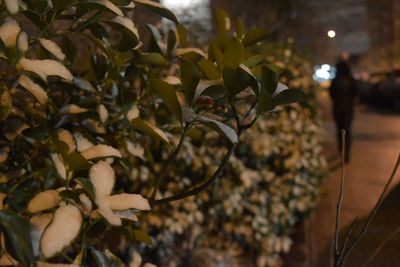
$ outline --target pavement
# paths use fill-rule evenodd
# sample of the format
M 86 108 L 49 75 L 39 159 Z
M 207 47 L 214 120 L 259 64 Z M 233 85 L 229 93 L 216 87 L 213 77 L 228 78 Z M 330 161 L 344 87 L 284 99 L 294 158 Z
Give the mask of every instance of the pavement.
M 341 214 L 341 236 L 357 215 L 360 220 L 359 227 L 375 204 L 392 170 L 400 152 L 400 114 L 396 114 L 386 111 L 376 110 L 365 105 L 357 104 L 353 125 L 353 141 L 351 151 L 351 160 L 345 169 L 345 180 L 344 199 Z M 321 110 L 325 119 L 325 153 L 331 168 L 331 173 L 324 186 L 323 195 L 316 211 L 304 222 L 305 244 L 302 245 L 307 252 L 307 260 L 301 266 L 314 267 L 332 267 L 332 252 L 331 248 L 335 222 L 336 203 L 338 198 L 340 175 L 341 170 L 339 156 L 337 150 L 335 132 L 335 126 L 332 120 L 330 103 L 328 93 L 322 93 L 320 97 Z M 391 186 L 389 195 L 385 199 L 382 208 L 377 214 L 366 235 L 350 256 L 345 266 L 361 266 L 383 240 L 400 226 L 400 173 L 398 173 Z M 400 259 L 398 252 L 400 248 L 400 233 L 388 243 L 368 266 L 385 267 L 400 267 Z M 292 266 L 290 263 L 283 266 Z

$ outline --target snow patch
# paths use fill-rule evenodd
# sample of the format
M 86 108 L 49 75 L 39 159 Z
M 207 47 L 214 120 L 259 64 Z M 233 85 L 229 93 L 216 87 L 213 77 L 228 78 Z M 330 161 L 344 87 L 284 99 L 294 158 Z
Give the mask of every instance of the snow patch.
M 121 153 L 116 149 L 110 146 L 104 145 L 105 144 L 101 144 L 99 145 L 93 146 L 82 152 L 81 155 L 84 157 L 88 160 L 96 158 L 111 157 L 121 157 Z
M 59 193 L 55 190 L 45 190 L 47 191 L 40 192 L 29 201 L 27 206 L 27 210 L 32 213 L 36 213 L 41 211 L 50 209 L 56 207 L 61 200 L 60 196 L 59 198 Z
M 7 48 L 15 47 L 18 35 L 21 30 L 18 24 L 15 20 L 9 19 L 0 27 L 0 37 Z
M 61 63 L 54 60 L 47 59 L 41 60 L 32 60 L 25 58 L 21 58 L 18 64 L 23 70 L 32 72 L 36 74 L 40 77 L 46 82 L 48 76 L 57 76 L 69 81 L 73 81 L 73 76 L 69 70 L 63 65 Z
M 25 75 L 21 75 L 18 80 L 19 84 L 23 87 L 34 96 L 37 101 L 42 105 L 45 105 L 48 99 L 48 96 L 46 91 L 39 85 L 33 82 L 29 77 Z
M 51 40 L 42 38 L 38 38 L 39 42 L 43 48 L 44 48 L 56 57 L 58 60 L 63 61 L 65 58 L 66 57 L 62 50 L 58 44 Z

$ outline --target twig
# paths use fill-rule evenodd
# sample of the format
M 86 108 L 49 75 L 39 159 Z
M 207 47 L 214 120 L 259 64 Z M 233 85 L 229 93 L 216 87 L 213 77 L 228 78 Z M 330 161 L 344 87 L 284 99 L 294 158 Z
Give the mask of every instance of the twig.
M 152 206 L 171 202 L 186 198 L 187 197 L 195 195 L 207 189 L 209 185 L 210 185 L 222 175 L 222 173 L 226 166 L 235 149 L 236 145 L 232 145 L 228 150 L 217 169 L 210 178 L 200 185 L 187 191 L 180 192 L 173 196 L 160 199 L 152 201 Z
M 369 215 L 367 220 L 364 225 L 362 229 L 352 244 L 347 251 L 343 254 L 339 260 L 339 265 L 337 266 L 343 266 L 348 256 L 351 252 L 353 250 L 363 237 L 367 231 L 369 226 L 377 211 L 380 207 L 383 201 L 384 196 L 385 196 L 388 189 L 395 176 L 400 165 L 400 155 L 399 153 L 397 160 L 397 161 L 391 174 L 390 177 L 386 183 L 375 206 Z
M 165 168 L 162 174 L 156 178 L 155 184 L 152 192 L 149 199 L 151 203 L 152 202 L 153 202 L 162 180 L 166 177 L 169 172 L 170 169 L 178 156 L 183 143 L 186 136 L 191 127 L 191 123 L 189 125 L 185 127 L 180 139 L 180 140 L 177 146 L 171 155 Z
M 385 238 L 385 240 L 381 243 L 379 245 L 367 260 L 361 267 L 366 267 L 375 257 L 386 244 L 393 238 L 398 234 L 400 233 L 400 225 L 395 231 Z
M 356 225 L 358 220 L 358 216 L 356 216 L 346 233 L 344 242 L 343 243 L 342 248 L 338 256 L 339 256 L 339 260 L 343 253 L 344 253 L 346 248 L 347 248 L 347 245 L 350 240 L 351 236 Z
M 340 188 L 339 197 L 336 208 L 336 213 L 335 234 L 334 242 L 335 262 L 335 266 L 336 266 L 339 254 L 339 238 L 340 218 L 341 208 L 342 206 L 344 194 L 344 184 L 345 166 L 344 168 L 345 162 L 345 138 L 346 132 L 342 128 L 341 135 L 342 140 L 341 155 L 341 169 Z

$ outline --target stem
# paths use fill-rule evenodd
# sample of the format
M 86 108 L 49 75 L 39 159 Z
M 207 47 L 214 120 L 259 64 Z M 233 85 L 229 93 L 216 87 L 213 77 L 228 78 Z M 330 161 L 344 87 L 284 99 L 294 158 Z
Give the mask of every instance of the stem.
M 162 180 L 166 177 L 169 172 L 179 153 L 183 143 L 186 136 L 191 127 L 191 123 L 189 125 L 185 127 L 180 139 L 180 140 L 177 146 L 171 155 L 165 168 L 162 174 L 156 178 L 155 184 L 152 192 L 150 196 L 149 201 L 152 202 L 155 200 L 156 194 L 158 190 Z
M 177 194 L 173 196 L 153 201 L 153 206 L 155 205 L 167 203 L 178 200 L 183 199 L 187 197 L 195 195 L 205 190 L 216 180 L 220 177 L 234 151 L 236 144 L 233 144 L 228 150 L 217 169 L 210 178 L 200 185 L 187 191 L 184 191 Z
M 356 239 L 352 244 L 349 249 L 345 252 L 338 266 L 343 266 L 344 263 L 350 253 L 360 241 L 363 237 L 367 231 L 369 226 L 377 211 L 380 207 L 383 201 L 384 196 L 385 196 L 388 189 L 395 176 L 400 165 L 400 155 L 399 153 L 397 161 L 391 174 L 383 189 L 377 202 L 375 206 L 369 215 L 367 220 L 359 234 Z
M 339 250 L 339 238 L 340 218 L 341 208 L 342 206 L 344 194 L 344 183 L 345 167 L 344 169 L 345 161 L 345 139 L 346 131 L 342 129 L 341 136 L 342 140 L 341 155 L 341 169 L 340 188 L 339 197 L 336 208 L 336 213 L 335 234 L 334 242 L 335 262 L 335 266 L 336 266 L 338 262 Z
M 358 216 L 356 216 L 349 228 L 345 236 L 345 239 L 341 250 L 338 256 L 338 262 L 339 262 L 343 255 L 347 246 L 348 242 L 350 241 L 351 235 L 352 234 L 354 229 L 356 225 L 358 220 Z
M 379 245 L 367 260 L 361 267 L 366 267 L 375 257 L 386 244 L 393 238 L 398 234 L 400 233 L 400 225 L 394 232 L 387 237 L 386 238 L 383 242 L 379 244 Z

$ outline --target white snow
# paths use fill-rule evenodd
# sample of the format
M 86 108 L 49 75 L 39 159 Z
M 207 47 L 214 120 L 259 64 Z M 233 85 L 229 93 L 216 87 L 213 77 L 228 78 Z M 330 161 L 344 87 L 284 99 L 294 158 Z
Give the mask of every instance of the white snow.
M 19 9 L 19 1 L 17 0 L 5 0 L 5 4 L 7 9 L 9 13 L 14 14 L 18 13 Z
M 126 143 L 128 152 L 132 155 L 143 159 L 144 157 L 144 149 L 140 144 L 136 143 L 134 143 L 128 140 Z
M 96 158 L 111 157 L 121 157 L 121 153 L 116 149 L 111 146 L 109 146 L 102 144 L 98 144 L 100 145 L 93 146 L 87 149 L 80 154 L 88 160 Z
M 63 61 L 65 58 L 66 57 L 59 45 L 55 42 L 51 40 L 43 38 L 38 38 L 39 42 L 43 48 L 44 48 L 56 57 L 58 60 Z
M 93 186 L 95 191 L 96 197 L 104 197 L 110 195 L 114 186 L 115 180 L 115 173 L 112 167 L 104 161 L 99 161 L 99 162 L 95 164 L 90 168 L 89 175 L 90 180 Z
M 150 210 L 150 206 L 147 200 L 148 199 L 143 198 L 140 194 L 135 194 L 121 193 L 123 194 L 119 194 L 108 196 L 109 205 L 112 210 L 125 210 L 129 209 L 146 210 Z
M 79 233 L 81 226 L 82 222 L 82 218 L 81 214 L 79 210 L 76 206 L 72 205 L 67 205 L 58 208 L 54 214 L 53 220 L 43 233 L 40 244 L 42 255 L 47 258 L 51 257 L 60 252 L 67 246 L 76 238 Z
M 60 155 L 56 153 L 52 153 L 51 156 L 53 162 L 55 166 L 57 172 L 61 178 L 66 179 L 66 169 L 64 164 Z
M 68 104 L 60 109 L 59 112 L 62 114 L 74 114 L 83 113 L 88 111 L 88 109 L 84 108 L 81 107 L 75 104 Z
M 142 259 L 141 255 L 137 252 L 134 250 L 131 257 L 132 257 L 130 263 L 129 262 L 129 267 L 139 267 L 141 265 Z
M 30 220 L 31 227 L 30 231 L 31 245 L 32 243 L 33 253 L 35 257 L 36 257 L 40 255 L 40 241 L 42 234 L 45 229 L 50 223 L 52 219 L 53 215 L 52 213 L 45 213 L 43 214 L 38 214 L 33 216 Z
M 131 120 L 139 117 L 139 112 L 140 114 L 139 110 L 136 105 L 132 105 L 130 109 L 129 110 L 126 115 L 128 120 L 131 121 Z
M 79 132 L 75 132 L 73 135 L 75 139 L 77 146 L 77 151 L 80 152 L 81 152 L 95 145 L 85 137 Z
M 104 104 L 100 104 L 97 109 L 97 111 L 99 115 L 100 120 L 103 124 L 106 120 L 107 121 L 109 114 L 108 116 L 108 111 L 106 107 L 105 108 Z
M 32 213 L 36 213 L 41 211 L 46 210 L 53 208 L 57 206 L 61 199 L 59 196 L 59 193 L 55 190 L 45 190 L 47 191 L 40 192 L 29 201 L 27 206 L 27 210 Z
M 19 66 L 26 71 L 34 72 L 45 81 L 47 80 L 47 76 L 53 75 L 54 76 L 58 76 L 66 80 L 71 81 L 73 80 L 73 76 L 69 70 L 63 65 L 59 62 L 54 60 L 47 59 L 41 60 L 32 60 L 25 58 L 21 58 L 19 62 Z
M 5 22 L 0 28 L 0 37 L 7 48 L 15 47 L 18 35 L 21 30 L 18 24 L 15 20 L 9 19 L 5 21 Z
M 28 41 L 28 37 L 26 33 L 22 31 L 18 36 L 17 45 L 18 43 L 18 49 L 23 52 L 25 52 L 27 51 L 29 46 Z
M 37 101 L 42 105 L 45 105 L 48 99 L 48 96 L 46 91 L 39 85 L 33 82 L 29 77 L 25 75 L 21 75 L 18 80 L 19 84 L 23 87 L 34 96 Z
M 133 210 L 124 210 L 120 211 L 113 211 L 115 212 L 113 213 L 121 219 L 125 219 L 133 221 L 138 221 L 138 219 Z
M 83 208 L 84 213 L 89 215 L 92 210 L 92 203 L 88 196 L 85 194 L 83 193 L 79 195 L 79 198 Z

